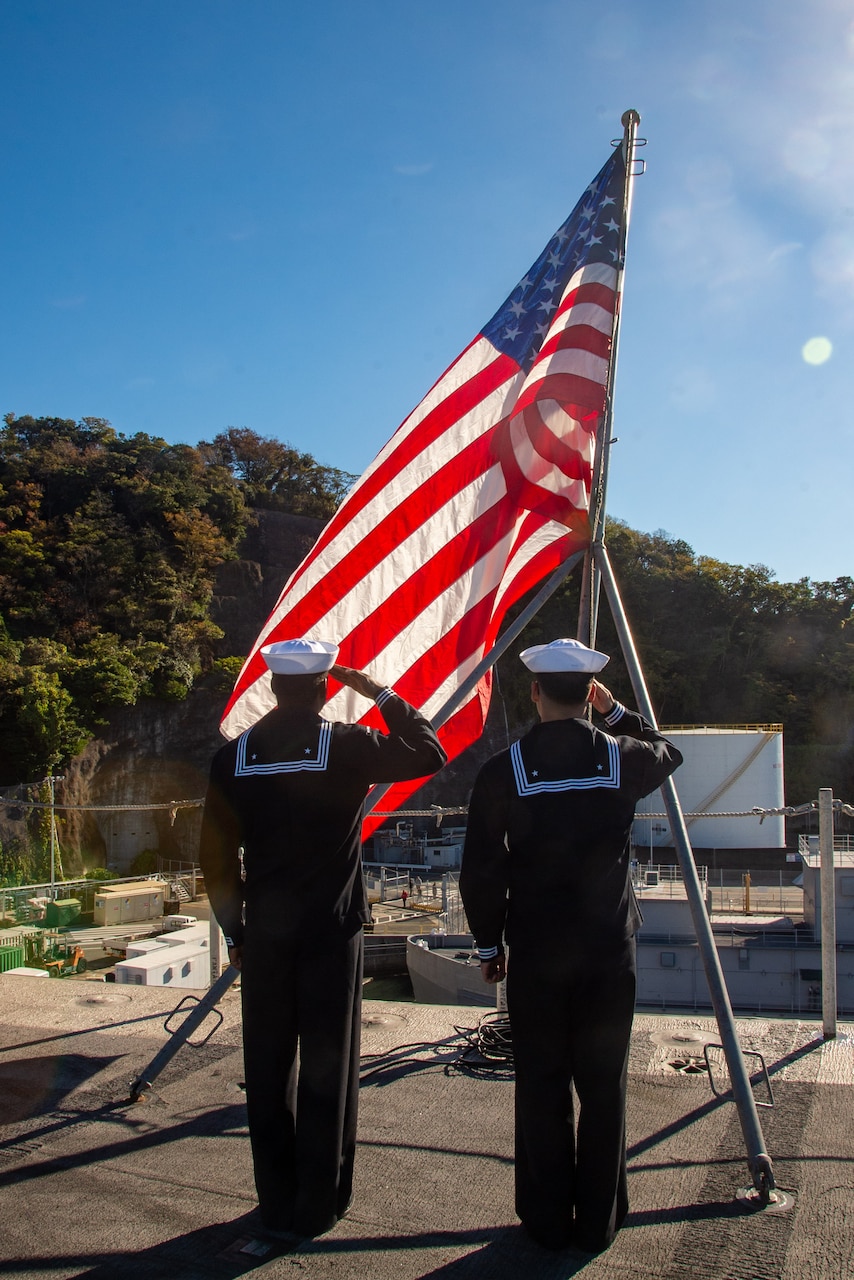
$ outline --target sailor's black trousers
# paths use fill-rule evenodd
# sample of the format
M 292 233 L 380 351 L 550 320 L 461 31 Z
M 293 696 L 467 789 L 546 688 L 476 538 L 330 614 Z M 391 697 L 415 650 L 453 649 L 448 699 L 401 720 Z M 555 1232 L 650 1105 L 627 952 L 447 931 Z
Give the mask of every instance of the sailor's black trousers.
M 516 1073 L 516 1211 L 535 1239 L 556 1248 L 570 1243 L 596 1252 L 610 1245 L 628 1210 L 625 1143 L 625 1116 L 628 1054 L 636 988 L 635 939 L 628 939 L 605 949 L 584 947 L 579 940 L 545 948 L 540 941 L 510 946 L 507 995 Z M 580 1105 L 576 1127 L 572 1091 L 573 1085 Z
M 248 928 L 243 950 L 242 987 L 244 1054 L 248 1119 L 256 1185 L 262 1219 L 266 1227 L 312 1237 L 329 1229 L 346 1210 L 352 1195 L 358 1103 L 363 952 L 363 933 L 311 939 L 283 940 Z

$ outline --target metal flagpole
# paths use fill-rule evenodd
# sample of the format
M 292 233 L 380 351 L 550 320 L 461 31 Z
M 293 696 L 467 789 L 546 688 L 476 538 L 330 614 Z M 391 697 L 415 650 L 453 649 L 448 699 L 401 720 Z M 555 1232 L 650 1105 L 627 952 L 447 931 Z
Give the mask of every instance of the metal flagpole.
M 666 780 L 661 789 L 679 862 L 714 1010 L 748 1155 L 748 1165 L 761 1205 L 778 1204 L 779 1197 L 772 1195 L 775 1184 L 771 1160 L 766 1151 L 756 1105 L 736 1032 L 732 1011 L 679 799 L 672 777 Z M 655 726 L 656 721 L 644 678 L 609 557 L 603 542 L 594 544 L 594 552 L 631 681 L 638 709 Z
M 612 322 L 610 357 L 606 387 L 605 408 L 597 433 L 590 501 L 591 545 L 584 563 L 579 610 L 578 637 L 591 647 L 595 647 L 600 591 L 600 574 L 592 548 L 604 539 L 605 505 L 613 424 L 613 407 L 626 262 L 626 251 L 636 169 L 635 149 L 644 142 L 636 137 L 641 115 L 635 110 L 630 108 L 620 117 L 624 128 L 622 143 L 625 173 L 617 264 L 617 301 Z
M 647 688 L 605 544 L 606 495 L 612 438 L 613 404 L 628 229 L 632 201 L 639 114 L 631 109 L 622 114 L 624 155 L 626 171 L 622 214 L 617 306 L 614 315 L 605 409 L 598 436 L 591 495 L 592 542 L 585 566 L 579 617 L 578 637 L 595 648 L 600 586 L 604 582 L 606 593 L 639 710 L 652 724 L 656 723 Z M 732 1011 L 683 816 L 673 779 L 669 777 L 661 788 L 697 937 L 748 1155 L 748 1165 L 760 1204 L 767 1205 L 772 1201 L 775 1184 L 771 1161 L 767 1153 L 745 1063 L 737 1038 Z

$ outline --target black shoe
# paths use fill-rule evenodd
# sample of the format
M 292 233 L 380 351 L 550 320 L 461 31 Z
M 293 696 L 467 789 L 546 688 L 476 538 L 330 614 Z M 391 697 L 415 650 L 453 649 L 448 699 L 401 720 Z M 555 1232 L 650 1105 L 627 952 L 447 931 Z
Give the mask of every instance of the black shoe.
M 292 1212 L 288 1210 L 276 1212 L 264 1212 L 259 1206 L 252 1215 L 257 1219 L 259 1232 L 267 1236 L 277 1239 L 285 1239 L 293 1236 L 293 1217 Z
M 295 1242 L 301 1238 L 300 1234 L 291 1229 L 274 1229 L 262 1224 L 260 1232 L 263 1236 L 278 1240 L 283 1240 L 291 1242 Z
M 602 1253 L 608 1249 L 613 1241 L 610 1240 L 604 1241 L 592 1239 L 576 1232 L 573 1234 L 571 1243 L 575 1250 L 579 1252 L 591 1255 L 597 1255 Z
M 523 1226 L 529 1237 L 542 1247 L 552 1251 L 560 1251 L 570 1248 L 573 1242 L 571 1235 L 565 1230 L 543 1228 L 523 1222 Z

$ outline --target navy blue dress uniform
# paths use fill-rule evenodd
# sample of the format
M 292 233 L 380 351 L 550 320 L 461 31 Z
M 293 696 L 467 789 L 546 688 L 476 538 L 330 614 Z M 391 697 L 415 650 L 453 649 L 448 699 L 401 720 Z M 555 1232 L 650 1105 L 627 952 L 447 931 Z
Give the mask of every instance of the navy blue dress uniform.
M 200 859 L 211 904 L 242 975 L 243 1035 L 248 1117 L 256 1186 L 263 1225 L 269 1230 L 311 1236 L 327 1231 L 346 1211 L 352 1196 L 358 1097 L 363 926 L 371 919 L 361 868 L 361 828 L 364 801 L 371 784 L 423 777 L 438 770 L 447 758 L 429 722 L 408 703 L 361 673 L 335 665 L 333 675 L 365 696 L 374 697 L 389 730 L 387 735 L 360 725 L 328 722 L 319 714 L 325 697 L 325 674 L 335 663 L 338 647 L 325 641 L 284 641 L 263 649 L 279 705 L 242 735 L 219 750 L 213 759 L 202 824 Z M 294 699 L 293 690 L 312 675 L 319 692 Z
M 628 1054 L 636 984 L 634 934 L 642 921 L 630 880 L 629 834 L 637 800 L 655 790 L 682 762 L 680 752 L 640 715 L 623 708 L 593 676 L 609 659 L 572 639 L 527 649 L 521 656 L 535 677 L 531 692 L 542 721 L 481 769 L 471 796 L 460 889 L 488 982 L 504 975 L 504 943 L 508 945 L 507 995 L 516 1077 L 516 1212 L 531 1235 L 546 1247 L 576 1246 L 596 1253 L 609 1245 L 627 1213 L 625 1114 Z M 547 699 L 549 672 L 580 672 L 580 705 L 570 709 Z M 593 726 L 582 714 L 586 699 L 606 713 L 604 731 Z M 577 1129 L 573 1112 L 572 1086 L 580 1099 Z

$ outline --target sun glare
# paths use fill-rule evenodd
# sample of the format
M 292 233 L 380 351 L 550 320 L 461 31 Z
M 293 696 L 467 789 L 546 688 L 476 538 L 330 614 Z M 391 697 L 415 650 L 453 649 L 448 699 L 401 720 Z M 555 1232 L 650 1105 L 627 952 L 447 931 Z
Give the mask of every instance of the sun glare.
M 813 365 L 821 365 L 830 359 L 833 350 L 832 343 L 825 337 L 815 337 L 808 340 L 804 345 L 801 352 L 803 360 L 807 363 Z

